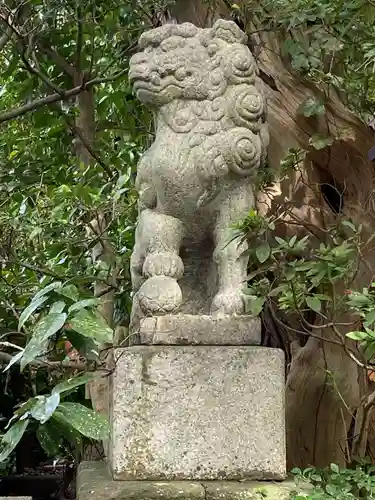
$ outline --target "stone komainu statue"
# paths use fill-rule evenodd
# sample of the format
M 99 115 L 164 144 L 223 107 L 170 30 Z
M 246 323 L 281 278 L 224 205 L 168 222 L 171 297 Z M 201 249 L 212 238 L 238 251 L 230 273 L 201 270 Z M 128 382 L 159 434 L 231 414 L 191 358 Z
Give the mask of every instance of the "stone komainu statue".
M 220 20 L 210 29 L 200 29 L 191 24 L 167 25 L 142 34 L 139 43 L 141 52 L 132 57 L 129 76 L 138 98 L 154 111 L 156 131 L 155 141 L 139 162 L 136 185 L 139 192 L 139 219 L 131 265 L 134 290 L 133 325 L 143 316 L 183 313 L 188 314 L 243 314 L 245 310 L 243 291 L 246 279 L 247 257 L 243 253 L 246 247 L 231 239 L 233 235 L 233 224 L 242 219 L 253 205 L 252 178 L 265 160 L 268 141 L 266 118 L 266 105 L 255 61 L 246 44 L 247 38 L 234 22 Z

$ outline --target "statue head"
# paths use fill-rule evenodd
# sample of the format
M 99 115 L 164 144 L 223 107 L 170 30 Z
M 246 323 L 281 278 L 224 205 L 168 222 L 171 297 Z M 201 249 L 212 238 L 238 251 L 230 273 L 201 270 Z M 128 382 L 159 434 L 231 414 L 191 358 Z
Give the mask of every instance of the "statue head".
M 251 53 L 246 45 L 247 37 L 233 21 L 218 20 L 211 29 L 200 29 L 189 23 L 179 25 L 173 24 L 165 25 L 145 33 L 140 37 L 139 44 L 141 51 L 131 58 L 129 77 L 134 86 L 137 97 L 145 104 L 156 109 L 176 99 L 195 100 L 212 100 L 224 93 L 229 86 L 240 84 L 253 84 L 256 76 L 256 65 Z

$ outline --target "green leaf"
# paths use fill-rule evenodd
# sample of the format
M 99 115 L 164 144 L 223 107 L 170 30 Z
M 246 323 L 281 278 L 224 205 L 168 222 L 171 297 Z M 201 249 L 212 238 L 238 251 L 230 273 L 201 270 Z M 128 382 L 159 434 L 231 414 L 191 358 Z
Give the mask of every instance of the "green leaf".
M 3 371 L 4 372 L 6 371 L 12 366 L 16 363 L 20 361 L 23 356 L 24 352 L 24 349 L 13 356 L 12 358 L 6 366 Z
M 73 284 L 69 284 L 57 290 L 58 293 L 74 301 L 78 301 L 79 297 L 79 293 L 77 287 Z
M 33 331 L 33 336 L 25 348 L 21 361 L 21 371 L 32 361 L 43 353 L 45 349 L 45 344 L 48 339 L 62 328 L 65 323 L 67 317 L 66 313 L 59 313 L 57 314 L 53 313 L 45 316 L 38 322 Z
M 277 297 L 280 293 L 284 292 L 288 289 L 288 285 L 283 284 L 283 285 L 278 286 L 271 290 L 271 292 L 267 295 L 270 297 Z
M 267 242 L 263 242 L 256 250 L 256 255 L 260 263 L 264 263 L 269 257 L 271 253 L 271 249 L 269 243 Z
M 266 299 L 264 297 L 260 297 L 250 296 L 248 300 L 247 308 L 250 313 L 254 316 L 258 316 L 261 313 Z
M 346 337 L 351 338 L 349 339 L 360 341 L 364 340 L 368 338 L 368 334 L 366 332 L 360 331 L 354 331 L 346 333 Z
M 103 317 L 96 311 L 89 311 L 85 309 L 81 309 L 74 317 L 69 320 L 70 327 L 74 330 L 82 335 L 93 339 L 99 343 L 109 343 L 113 341 L 113 331 L 106 323 Z
M 29 420 L 25 419 L 26 420 L 20 420 L 13 424 L 3 437 L 0 444 L 1 448 L 0 457 L 0 462 L 4 461 L 11 453 L 15 448 L 21 439 L 28 425 Z
M 46 295 L 50 292 L 59 288 L 61 288 L 62 285 L 61 282 L 53 282 L 51 283 L 41 290 L 33 297 L 32 302 L 36 301 L 37 300 L 41 297 Z
M 366 347 L 364 353 L 367 360 L 369 361 L 374 357 L 375 353 L 375 342 L 370 342 Z
M 295 278 L 296 272 L 296 268 L 289 265 L 285 267 L 284 272 L 284 276 L 287 281 L 291 281 Z
M 44 303 L 48 300 L 48 297 L 42 296 L 41 296 L 36 299 L 34 298 L 30 304 L 23 310 L 20 316 L 18 326 L 18 328 L 20 331 L 24 324 L 35 311 Z
M 107 419 L 102 415 L 78 403 L 66 402 L 60 404 L 58 407 L 58 411 L 67 419 L 71 426 L 85 436 L 95 440 L 102 440 L 108 438 L 109 428 Z
M 320 312 L 321 310 L 321 302 L 319 298 L 315 296 L 307 296 L 306 299 L 306 303 L 309 308 L 316 312 Z
M 87 374 L 80 375 L 76 377 L 72 377 L 56 385 L 52 390 L 52 394 L 56 393 L 60 394 L 64 392 L 72 390 L 72 389 L 86 384 L 96 378 L 98 376 L 94 373 L 85 373 Z
M 331 463 L 330 466 L 331 471 L 338 474 L 339 472 L 340 474 L 340 471 L 339 466 L 333 463 Z
M 49 314 L 56 314 L 60 313 L 64 310 L 65 306 L 66 305 L 64 301 L 58 301 L 54 303 L 53 303 L 50 309 Z
M 52 393 L 52 395 L 47 397 L 45 396 L 36 396 L 37 401 L 35 405 L 30 409 L 30 415 L 35 419 L 39 421 L 43 424 L 47 422 L 50 419 L 60 402 L 60 397 L 59 393 Z
M 337 499 L 341 492 L 341 489 L 337 486 L 333 484 L 327 484 L 325 487 L 327 493 L 332 497 L 336 499 Z M 337 473 L 339 473 L 338 471 Z
M 296 467 L 291 470 L 291 474 L 296 475 L 300 475 L 302 474 L 302 470 L 299 468 Z
M 313 97 L 311 97 L 302 103 L 298 110 L 298 112 L 303 114 L 306 117 L 316 116 L 323 115 L 325 112 L 325 104 Z
M 79 301 L 75 303 L 69 307 L 68 312 L 69 314 L 75 311 L 78 311 L 87 307 L 93 307 L 97 306 L 100 302 L 100 298 L 89 298 L 91 299 L 86 299 Z
M 309 138 L 309 143 L 314 149 L 319 150 L 323 149 L 328 146 L 332 145 L 334 141 L 334 137 L 328 137 L 322 136 L 317 134 Z
M 369 326 L 375 323 L 375 309 L 365 315 L 365 317 L 364 322 L 366 326 Z
M 59 440 L 60 436 L 56 433 L 54 427 L 47 423 L 42 425 L 39 425 L 36 434 L 37 438 L 40 444 L 48 456 L 55 458 L 59 456 L 60 451 Z
M 275 236 L 275 240 L 276 240 L 278 244 L 284 247 L 284 246 L 288 246 L 288 243 L 283 239 L 277 236 Z
M 342 225 L 350 228 L 353 232 L 357 232 L 357 229 L 355 225 L 351 222 L 347 220 L 345 220 L 341 222 Z
M 66 335 L 67 339 L 71 342 L 72 346 L 84 357 L 88 360 L 98 362 L 100 362 L 99 353 L 99 348 L 97 343 L 91 338 L 86 337 L 72 330 L 67 330 Z
M 68 441 L 73 448 L 78 449 L 82 443 L 82 435 L 72 426 L 67 418 L 57 409 L 51 418 L 48 422 L 48 426 L 52 427 L 55 434 L 57 436 L 59 435 L 64 441 Z
M 289 243 L 289 247 L 292 248 L 294 245 L 297 239 L 297 236 L 295 235 L 290 239 Z

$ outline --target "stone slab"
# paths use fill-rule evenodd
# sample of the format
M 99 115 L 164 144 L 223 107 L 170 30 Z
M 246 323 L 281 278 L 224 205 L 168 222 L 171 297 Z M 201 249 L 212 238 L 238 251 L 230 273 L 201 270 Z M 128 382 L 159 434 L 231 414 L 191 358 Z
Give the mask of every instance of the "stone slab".
M 134 346 L 114 350 L 116 370 L 112 378 L 111 441 L 109 449 L 109 461 L 114 479 L 155 481 L 166 480 L 198 480 L 285 479 L 286 470 L 284 388 L 284 355 L 281 350 L 259 347 L 205 346 Z
M 160 482 L 136 481 L 114 481 L 110 475 L 107 465 L 103 462 L 82 462 L 79 467 L 77 477 L 77 500 L 266 500 L 289 500 L 291 492 L 296 491 L 297 488 L 292 480 L 279 483 L 271 482 L 231 482 L 227 481 L 197 482 L 180 481 Z
M 260 345 L 261 341 L 261 320 L 257 317 L 247 315 L 239 316 L 231 316 L 227 315 L 219 316 L 179 314 L 181 315 L 171 315 L 148 317 L 142 319 L 139 328 L 139 343 L 142 345 L 243 345 Z

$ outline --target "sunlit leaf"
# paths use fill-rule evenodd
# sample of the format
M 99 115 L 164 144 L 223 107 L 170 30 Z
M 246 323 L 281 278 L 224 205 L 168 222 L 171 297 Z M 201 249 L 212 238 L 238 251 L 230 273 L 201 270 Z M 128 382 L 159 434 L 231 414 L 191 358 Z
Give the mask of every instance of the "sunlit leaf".
M 60 394 L 73 389 L 82 385 L 84 385 L 91 381 L 98 376 L 94 373 L 88 373 L 74 377 L 71 377 L 61 382 L 54 387 L 52 391 L 52 394 L 56 393 Z
M 74 316 L 69 321 L 70 327 L 77 332 L 84 336 L 91 338 L 100 343 L 112 342 L 113 338 L 113 331 L 106 323 L 103 317 L 96 311 L 89 311 L 85 309 L 82 309 Z
M 20 316 L 18 325 L 18 329 L 21 330 L 24 324 L 35 311 L 44 303 L 48 300 L 48 297 L 42 295 L 43 296 L 41 296 L 35 299 L 35 297 L 32 302 L 23 310 Z
M 354 331 L 346 333 L 346 337 L 351 338 L 349 339 L 361 341 L 366 339 L 368 338 L 368 334 L 366 332 L 358 331 Z
M 77 302 L 70 306 L 68 310 L 69 314 L 75 311 L 78 311 L 85 308 L 95 307 L 96 306 L 100 303 L 100 299 L 98 298 L 92 298 L 88 299 L 85 299 Z
M 12 358 L 6 366 L 3 371 L 5 372 L 6 371 L 12 366 L 20 361 L 24 353 L 24 349 L 13 356 Z
M 36 404 L 32 407 L 30 411 L 30 415 L 35 419 L 39 421 L 43 424 L 48 421 L 56 409 L 60 402 L 60 398 L 59 393 L 53 393 L 49 396 L 37 396 L 37 400 Z
M 53 282 L 51 283 L 41 290 L 34 296 L 32 300 L 33 302 L 38 300 L 41 297 L 48 294 L 50 292 L 59 288 L 61 288 L 62 285 L 61 282 Z
M 88 438 L 96 440 L 102 440 L 108 438 L 109 428 L 107 419 L 102 415 L 78 403 L 66 402 L 60 404 L 58 407 L 58 411 L 67 419 L 71 426 Z
M 39 356 L 45 351 L 45 344 L 48 339 L 62 328 L 66 320 L 66 313 L 53 313 L 45 316 L 38 322 L 33 331 L 33 336 L 25 348 L 21 361 L 21 371 L 32 361 Z
M 77 288 L 74 284 L 64 285 L 63 287 L 58 289 L 57 291 L 59 294 L 71 299 L 74 301 L 78 301 L 79 297 L 79 293 Z
M 64 310 L 65 306 L 66 305 L 64 301 L 60 301 L 53 303 L 50 309 L 49 314 L 56 314 L 60 313 Z

